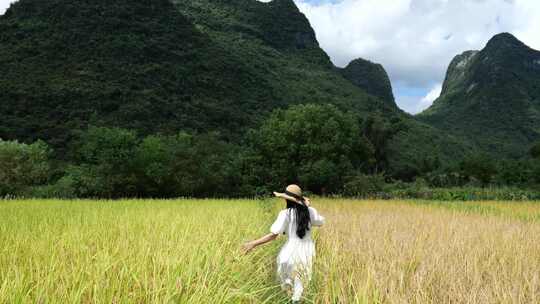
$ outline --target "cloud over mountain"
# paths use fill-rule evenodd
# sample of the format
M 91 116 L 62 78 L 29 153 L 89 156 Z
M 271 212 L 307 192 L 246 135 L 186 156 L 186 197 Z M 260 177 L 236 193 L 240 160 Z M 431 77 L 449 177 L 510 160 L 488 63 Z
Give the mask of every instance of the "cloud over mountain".
M 501 32 L 511 32 L 533 48 L 540 49 L 540 5 L 537 0 L 475 0 L 461 1 L 439 0 L 360 0 L 324 1 L 296 0 L 297 4 L 306 15 L 314 28 L 321 46 L 327 51 L 336 65 L 343 66 L 353 59 L 360 57 L 384 64 L 391 78 L 396 92 L 397 103 L 412 113 L 424 107 L 421 95 L 416 104 L 404 105 L 400 97 L 420 89 L 426 96 L 436 85 L 441 83 L 444 78 L 445 71 L 454 55 L 470 49 L 481 49 L 492 36 Z

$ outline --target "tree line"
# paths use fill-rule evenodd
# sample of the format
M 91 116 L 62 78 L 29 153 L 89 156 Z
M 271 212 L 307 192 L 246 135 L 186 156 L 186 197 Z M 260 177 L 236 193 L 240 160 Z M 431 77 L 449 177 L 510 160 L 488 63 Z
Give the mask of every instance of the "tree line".
M 140 136 L 133 130 L 92 126 L 76 133 L 66 155 L 60 157 L 43 141 L 27 144 L 14 141 L 0 141 L 0 196 L 90 198 L 153 197 L 158 198 L 181 197 L 245 197 L 266 194 L 289 183 L 299 183 L 310 192 L 323 195 L 336 194 L 351 196 L 370 196 L 378 193 L 398 191 L 420 185 L 431 188 L 486 187 L 491 185 L 532 188 L 540 183 L 540 143 L 534 146 L 524 159 L 499 161 L 482 154 L 472 154 L 454 162 L 443 164 L 435 155 L 407 165 L 407 170 L 393 171 L 388 162 L 390 150 L 388 146 L 393 136 L 405 127 L 399 121 L 387 122 L 378 115 L 362 118 L 350 113 L 344 112 L 331 105 L 300 105 L 274 111 L 259 127 L 249 131 L 240 143 L 227 142 L 217 133 L 198 134 L 183 132 L 177 134 Z

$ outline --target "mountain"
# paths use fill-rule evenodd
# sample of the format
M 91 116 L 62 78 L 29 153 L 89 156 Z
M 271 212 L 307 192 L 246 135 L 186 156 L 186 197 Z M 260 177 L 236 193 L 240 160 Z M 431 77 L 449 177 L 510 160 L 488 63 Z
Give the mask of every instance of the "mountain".
M 379 100 L 359 90 L 335 72 L 327 55 L 320 49 L 311 26 L 291 0 L 276 0 L 268 4 L 252 0 L 216 1 L 121 0 L 20 0 L 12 5 L 0 19 L 0 138 L 30 141 L 41 138 L 60 148 L 69 141 L 73 130 L 84 128 L 88 124 L 115 126 L 138 130 L 142 134 L 176 132 L 180 129 L 202 132 L 218 130 L 226 137 L 235 137 L 248 127 L 254 126 L 273 109 L 301 103 L 332 103 L 348 109 L 394 111 Z
M 387 73 L 383 66 L 360 58 L 352 61 L 344 68 L 338 70 L 343 76 L 354 84 L 368 93 L 379 98 L 387 103 L 391 106 L 397 108 L 393 95 L 391 83 Z
M 473 143 L 481 150 L 489 153 L 496 157 L 523 157 L 534 142 L 540 140 L 540 52 L 530 48 L 509 33 L 502 33 L 493 37 L 481 51 L 468 51 L 455 57 L 449 66 L 441 95 L 430 108 L 417 116 L 420 120 L 456 136 L 463 137 Z
M 201 32 L 168 1 L 90 0 L 58 0 L 44 1 L 22 0 L 13 4 L 0 19 L 0 116 L 0 137 L 7 139 L 32 140 L 39 138 L 49 141 L 56 147 L 63 147 L 71 137 L 71 131 L 84 128 L 89 122 L 102 125 L 115 125 L 136 129 L 143 132 L 166 131 L 182 127 L 196 127 L 197 119 L 210 120 L 194 108 L 203 92 L 213 91 L 234 92 L 237 86 L 234 73 L 227 72 L 234 66 L 214 58 L 229 59 L 230 55 L 212 45 L 210 38 Z M 237 94 L 231 93 L 223 97 L 232 98 Z M 207 105 L 212 105 L 212 97 L 208 97 Z M 220 78 L 221 84 L 210 80 Z
M 135 130 L 141 135 L 158 133 L 172 134 L 182 130 L 190 132 L 219 132 L 224 139 L 239 143 L 249 128 L 255 127 L 275 109 L 298 104 L 331 104 L 364 117 L 377 114 L 389 124 L 404 126 L 391 142 L 392 160 L 395 164 L 414 161 L 435 154 L 447 161 L 468 149 L 461 141 L 420 122 L 396 108 L 388 78 L 382 67 L 360 60 L 355 61 L 342 71 L 336 69 L 325 52 L 320 48 L 314 32 L 307 19 L 291 0 L 274 0 L 268 3 L 251 0 L 200 0 L 194 1 L 164 0 L 21 0 L 12 4 L 0 20 L 0 139 L 29 142 L 40 138 L 51 144 L 62 159 L 76 133 L 89 125 L 119 127 Z

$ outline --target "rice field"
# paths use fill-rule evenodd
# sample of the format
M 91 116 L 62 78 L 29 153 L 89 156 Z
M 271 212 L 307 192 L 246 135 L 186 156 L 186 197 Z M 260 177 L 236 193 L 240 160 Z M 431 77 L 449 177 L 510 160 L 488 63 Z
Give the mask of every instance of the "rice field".
M 0 201 L 0 303 L 287 303 L 287 296 L 281 292 L 275 277 L 275 258 L 284 239 L 262 247 L 247 255 L 241 254 L 242 243 L 267 233 L 283 202 L 274 200 L 150 200 L 94 201 L 16 200 Z M 412 201 L 362 201 L 331 199 L 313 199 L 314 206 L 327 218 L 327 225 L 316 231 L 317 253 L 313 280 L 305 294 L 304 303 L 540 303 L 540 203 L 489 202 L 447 203 Z

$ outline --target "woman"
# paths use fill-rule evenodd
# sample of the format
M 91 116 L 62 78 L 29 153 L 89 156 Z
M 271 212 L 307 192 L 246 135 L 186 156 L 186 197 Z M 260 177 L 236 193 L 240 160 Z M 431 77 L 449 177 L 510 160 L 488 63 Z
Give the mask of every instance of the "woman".
M 304 287 L 309 281 L 311 277 L 313 259 L 315 256 L 315 246 L 311 234 L 312 226 L 322 226 L 324 223 L 324 217 L 320 216 L 316 210 L 310 206 L 310 202 L 308 198 L 302 196 L 302 191 L 300 187 L 296 185 L 289 185 L 284 193 L 274 192 L 274 195 L 285 199 L 287 208 L 281 211 L 270 229 L 271 233 L 257 240 L 249 242 L 244 245 L 244 250 L 248 252 L 260 245 L 267 243 L 276 239 L 280 234 L 284 234 L 288 236 L 288 240 L 282 248 L 277 258 L 277 273 L 283 289 L 292 294 L 292 299 L 293 303 L 298 302 L 301 298 Z

